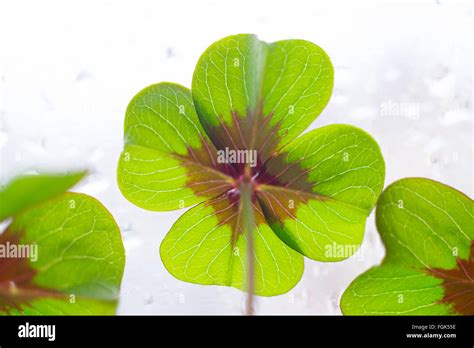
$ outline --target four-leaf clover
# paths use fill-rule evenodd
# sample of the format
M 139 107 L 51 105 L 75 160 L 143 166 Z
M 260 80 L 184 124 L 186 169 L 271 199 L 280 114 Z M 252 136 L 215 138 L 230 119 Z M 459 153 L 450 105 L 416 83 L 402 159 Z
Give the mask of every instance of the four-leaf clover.
M 191 90 L 173 83 L 161 83 L 147 87 L 133 98 L 126 110 L 124 148 L 118 166 L 118 184 L 124 196 L 133 203 L 148 210 L 165 211 L 194 206 L 177 220 L 162 242 L 160 250 L 162 260 L 168 271 L 177 278 L 191 283 L 223 285 L 245 290 L 249 279 L 246 270 L 247 256 L 252 256 L 255 263 L 253 293 L 268 296 L 288 292 L 299 280 L 303 271 L 303 255 L 318 261 L 337 261 L 350 257 L 362 241 L 366 220 L 384 185 L 384 161 L 378 146 L 371 136 L 356 127 L 345 125 L 330 125 L 300 135 L 322 111 L 330 97 L 333 85 L 333 67 L 326 53 L 315 44 L 301 40 L 288 40 L 271 43 L 262 42 L 253 35 L 238 35 L 225 38 L 211 45 L 200 58 L 194 73 Z M 247 249 L 248 237 L 243 231 L 243 191 L 249 189 L 255 224 L 252 234 L 252 249 Z

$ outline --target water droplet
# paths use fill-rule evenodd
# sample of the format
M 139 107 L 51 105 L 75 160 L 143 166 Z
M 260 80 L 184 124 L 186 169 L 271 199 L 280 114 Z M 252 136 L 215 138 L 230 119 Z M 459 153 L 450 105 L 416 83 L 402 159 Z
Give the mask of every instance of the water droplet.
M 54 109 L 54 106 L 50 99 L 44 90 L 40 93 L 40 97 L 46 106 L 46 110 L 51 111 L 55 110 Z
M 306 306 L 308 303 L 308 292 L 306 288 L 303 288 L 301 293 L 299 297 L 301 304 L 306 307 Z
M 341 294 L 338 293 L 340 292 L 334 292 L 330 295 L 329 302 L 329 306 L 328 306 L 331 313 L 329 314 L 340 314 L 340 306 L 339 306 Z
M 128 234 L 133 231 L 133 226 L 131 222 L 127 222 L 125 223 L 120 225 L 119 227 L 123 234 Z
M 171 58 L 175 57 L 175 52 L 173 48 L 172 47 L 168 47 L 166 50 L 165 55 L 166 53 L 166 58 Z
M 102 160 L 102 159 L 104 156 L 104 152 L 101 148 L 97 147 L 93 149 L 92 148 L 91 154 L 89 158 L 92 163 L 97 163 Z
M 450 97 L 453 95 L 454 89 L 455 79 L 454 75 L 449 73 L 445 76 L 439 79 L 434 79 L 436 80 L 431 81 L 429 88 L 432 95 L 436 97 L 443 97 L 445 98 Z
M 75 81 L 79 82 L 92 77 L 92 74 L 86 70 L 85 69 L 81 69 L 83 70 L 80 70 L 76 77 Z
M 143 303 L 146 305 L 150 305 L 154 303 L 154 298 L 152 294 L 147 294 L 144 296 Z
M 0 149 L 2 149 L 4 147 L 8 140 L 8 135 L 6 131 L 2 129 L 0 129 Z

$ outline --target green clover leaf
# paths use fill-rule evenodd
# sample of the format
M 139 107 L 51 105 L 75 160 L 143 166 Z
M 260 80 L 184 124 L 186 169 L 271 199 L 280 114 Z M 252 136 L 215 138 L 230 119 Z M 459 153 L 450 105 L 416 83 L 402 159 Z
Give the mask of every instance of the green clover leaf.
M 84 194 L 65 192 L 84 176 L 84 171 L 65 175 L 52 175 L 48 174 L 24 176 L 15 179 L 0 191 L 0 221 L 5 221 L 8 225 L 0 236 L 0 315 L 105 315 L 114 314 L 118 303 L 117 299 L 123 273 L 125 260 L 124 250 L 119 229 L 114 219 L 103 205 L 94 198 Z
M 303 255 L 319 261 L 338 261 L 352 255 L 333 255 L 334 245 L 352 245 L 354 252 L 362 241 L 366 219 L 384 186 L 384 161 L 378 146 L 371 136 L 356 127 L 345 125 L 333 125 L 320 128 L 298 137 L 322 111 L 329 100 L 333 85 L 333 67 L 326 53 L 315 44 L 301 40 L 289 40 L 270 43 L 262 42 L 253 35 L 235 35 L 223 39 L 211 45 L 199 59 L 194 73 L 191 90 L 173 83 L 161 83 L 147 87 L 133 98 L 126 110 L 124 148 L 118 166 L 118 184 L 124 196 L 139 207 L 155 211 L 164 211 L 194 206 L 177 220 L 162 242 L 160 252 L 165 267 L 176 278 L 192 283 L 231 286 L 245 291 L 250 280 L 254 282 L 251 292 L 265 297 L 285 293 L 298 283 L 303 271 Z M 251 213 L 246 213 L 243 191 L 250 189 Z M 254 229 L 250 235 L 245 234 L 247 216 L 252 215 Z M 247 265 L 249 258 L 254 261 L 253 277 L 249 276 Z
M 84 177 L 85 172 L 79 172 L 64 175 L 60 174 L 58 175 L 50 174 L 21 176 L 9 183 L 5 188 L 0 191 L 0 222 L 11 216 L 15 215 L 22 210 L 28 207 L 62 193 L 72 187 Z
M 376 224 L 386 248 L 386 256 L 381 265 L 372 268 L 354 280 L 342 296 L 341 307 L 344 314 L 365 315 L 474 315 L 474 201 L 457 190 L 438 182 L 422 178 L 406 178 L 392 184 L 381 194 L 376 211 Z

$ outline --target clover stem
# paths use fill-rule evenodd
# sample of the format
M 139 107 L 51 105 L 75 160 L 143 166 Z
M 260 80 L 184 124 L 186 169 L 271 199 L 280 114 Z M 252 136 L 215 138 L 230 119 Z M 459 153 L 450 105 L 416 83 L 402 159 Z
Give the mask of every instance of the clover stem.
M 247 258 L 247 290 L 246 313 L 248 315 L 254 315 L 254 264 L 255 260 L 254 249 L 254 234 L 253 232 L 255 224 L 255 218 L 252 200 L 252 182 L 245 180 L 241 183 L 240 190 L 240 195 L 242 207 L 243 227 L 247 242 L 247 248 L 246 252 Z

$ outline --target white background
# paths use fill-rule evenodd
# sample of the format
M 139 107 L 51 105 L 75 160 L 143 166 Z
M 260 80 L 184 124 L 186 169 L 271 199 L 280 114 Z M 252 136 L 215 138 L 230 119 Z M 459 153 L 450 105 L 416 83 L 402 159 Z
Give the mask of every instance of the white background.
M 16 174 L 38 170 L 60 170 L 88 167 L 92 174 L 76 190 L 94 195 L 108 207 L 121 226 L 127 257 L 119 314 L 239 314 L 243 312 L 244 294 L 235 289 L 213 286 L 199 286 L 178 281 L 166 272 L 159 257 L 158 248 L 165 234 L 182 212 L 154 213 L 137 208 L 122 197 L 115 181 L 116 164 L 122 147 L 124 110 L 135 93 L 150 84 L 162 81 L 174 81 L 189 87 L 195 63 L 206 47 L 219 38 L 236 33 L 255 33 L 265 41 L 299 38 L 315 42 L 327 51 L 335 67 L 335 87 L 331 102 L 310 128 L 333 123 L 347 123 L 361 127 L 373 135 L 380 145 L 386 161 L 386 184 L 405 176 L 422 176 L 440 180 L 473 196 L 472 40 L 472 5 L 470 1 L 347 1 L 146 1 L 0 1 L 0 180 L 3 184 Z M 342 292 L 357 275 L 381 261 L 385 252 L 370 217 L 368 221 L 365 240 L 359 253 L 346 261 L 332 264 L 306 260 L 306 270 L 301 282 L 288 294 L 271 298 L 257 298 L 257 312 L 261 314 L 340 314 L 338 303 Z M 399 114 L 394 110 L 398 106 L 411 108 Z

